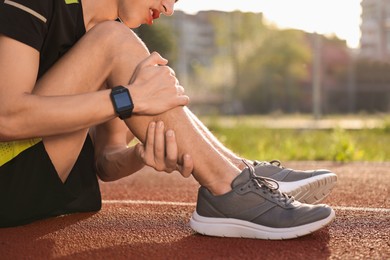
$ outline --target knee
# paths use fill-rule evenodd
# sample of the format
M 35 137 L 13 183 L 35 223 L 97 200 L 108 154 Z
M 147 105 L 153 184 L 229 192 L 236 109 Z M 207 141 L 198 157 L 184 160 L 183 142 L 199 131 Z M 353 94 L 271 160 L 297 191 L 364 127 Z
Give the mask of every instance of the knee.
M 141 54 L 145 55 L 150 54 L 146 46 L 140 38 L 129 28 L 123 24 L 115 21 L 106 21 L 96 25 L 93 29 L 90 30 L 90 33 L 95 35 L 95 42 L 99 44 L 100 48 L 103 50 L 108 50 L 108 54 L 115 58 L 122 57 L 128 55 L 136 55 Z

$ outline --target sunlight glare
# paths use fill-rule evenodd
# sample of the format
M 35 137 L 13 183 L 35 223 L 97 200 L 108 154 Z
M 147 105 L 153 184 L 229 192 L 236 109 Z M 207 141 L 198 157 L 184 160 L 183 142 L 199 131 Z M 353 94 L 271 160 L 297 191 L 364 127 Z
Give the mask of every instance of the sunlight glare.
M 357 48 L 359 44 L 360 34 L 360 17 L 361 11 L 360 0 L 267 0 L 242 0 L 238 1 L 222 0 L 196 0 L 180 0 L 177 4 L 177 9 L 193 14 L 202 10 L 214 10 L 227 11 L 240 10 L 246 12 L 263 12 L 267 20 L 281 28 L 294 28 L 303 30 L 309 32 L 315 32 L 328 35 L 335 35 L 341 39 L 346 40 L 348 45 L 352 48 Z

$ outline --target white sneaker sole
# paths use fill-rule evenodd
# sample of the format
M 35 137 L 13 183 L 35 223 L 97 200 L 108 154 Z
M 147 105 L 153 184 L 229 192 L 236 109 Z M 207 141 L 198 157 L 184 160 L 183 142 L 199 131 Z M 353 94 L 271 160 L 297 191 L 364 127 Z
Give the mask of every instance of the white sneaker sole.
M 295 227 L 287 228 L 275 228 L 259 225 L 247 221 L 229 218 L 213 218 L 203 217 L 194 212 L 190 220 L 190 225 L 193 230 L 204 235 L 222 237 L 230 237 L 249 238 L 260 239 L 275 240 L 292 239 L 312 233 L 321 228 L 329 224 L 335 218 L 335 212 L 332 210 L 330 215 L 326 218 L 315 222 Z
M 279 182 L 279 190 L 287 194 L 293 196 L 297 200 L 303 203 L 312 204 L 317 204 L 321 202 L 330 194 L 332 190 L 335 186 L 337 182 L 337 175 L 333 173 L 327 173 L 298 181 L 290 182 Z

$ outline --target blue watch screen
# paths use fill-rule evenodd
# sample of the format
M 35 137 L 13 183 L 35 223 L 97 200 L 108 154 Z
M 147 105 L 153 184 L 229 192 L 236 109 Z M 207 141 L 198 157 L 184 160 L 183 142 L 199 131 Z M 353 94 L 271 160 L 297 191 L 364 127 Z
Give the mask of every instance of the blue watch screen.
M 120 108 L 127 107 L 131 106 L 131 100 L 129 98 L 128 94 L 125 92 L 123 92 L 116 95 L 115 96 L 116 103 L 119 109 Z

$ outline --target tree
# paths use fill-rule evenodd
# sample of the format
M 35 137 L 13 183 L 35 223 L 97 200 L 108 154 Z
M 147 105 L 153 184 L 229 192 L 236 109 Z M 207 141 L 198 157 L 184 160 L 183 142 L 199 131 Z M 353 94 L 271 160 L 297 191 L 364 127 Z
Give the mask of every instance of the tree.
M 307 67 L 311 60 L 310 48 L 306 45 L 305 36 L 303 32 L 294 30 L 280 30 L 270 29 L 263 35 L 264 39 L 261 44 L 257 48 L 252 50 L 252 54 L 245 62 L 242 66 L 240 87 L 237 95 L 243 99 L 246 111 L 251 113 L 262 112 L 271 112 L 275 110 L 283 110 L 288 112 L 292 112 L 297 109 L 298 105 L 296 104 L 301 96 L 301 82 L 307 77 L 308 71 Z
M 170 63 L 174 63 L 175 57 L 176 42 L 173 36 L 173 32 L 169 26 L 163 23 L 158 23 L 156 22 L 153 26 L 143 25 L 136 29 L 135 31 L 139 37 L 143 40 L 145 44 L 151 52 L 156 51 L 162 55 L 163 57 L 168 59 Z

